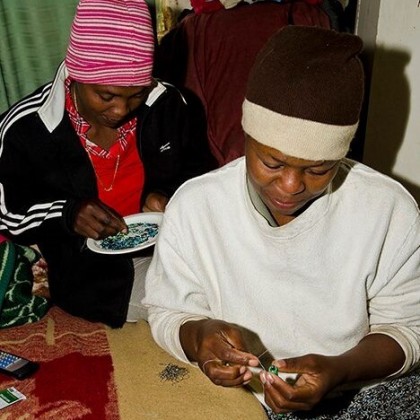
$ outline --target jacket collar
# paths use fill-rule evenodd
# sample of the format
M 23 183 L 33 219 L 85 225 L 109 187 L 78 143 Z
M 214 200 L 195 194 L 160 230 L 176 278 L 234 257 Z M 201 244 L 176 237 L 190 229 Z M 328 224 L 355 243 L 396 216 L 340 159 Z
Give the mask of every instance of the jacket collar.
M 63 118 L 65 107 L 65 93 L 64 82 L 68 74 L 68 72 L 63 61 L 58 69 L 52 85 L 50 93 L 44 103 L 38 111 L 40 118 L 50 133 L 56 128 Z

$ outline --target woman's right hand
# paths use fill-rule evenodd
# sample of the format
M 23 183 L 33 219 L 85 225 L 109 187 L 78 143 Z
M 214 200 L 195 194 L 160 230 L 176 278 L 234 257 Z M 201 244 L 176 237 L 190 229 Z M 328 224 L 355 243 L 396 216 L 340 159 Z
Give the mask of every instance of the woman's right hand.
M 144 204 L 142 210 L 144 212 L 164 212 L 169 199 L 168 197 L 160 193 L 156 192 L 151 192 L 146 196 Z
M 105 238 L 116 234 L 119 232 L 127 232 L 128 228 L 123 218 L 116 213 L 113 209 L 107 206 L 99 200 L 95 199 L 89 199 L 81 202 L 74 218 L 73 229 L 75 233 L 87 238 L 91 238 L 96 240 Z
M 340 362 L 341 359 L 337 356 L 328 356 L 313 354 L 299 356 L 299 357 L 277 360 L 273 362 L 274 366 L 278 367 L 280 372 L 293 372 L 299 375 L 297 381 L 292 385 L 281 379 L 275 374 L 266 371 L 260 372 L 260 377 L 261 381 L 264 385 L 265 402 L 275 413 L 282 414 L 292 411 L 304 411 L 311 410 L 329 391 L 342 382 L 345 375 L 345 369 Z
M 247 368 L 259 366 L 259 361 L 256 356 L 246 351 L 246 346 L 239 328 L 226 322 L 218 320 L 207 319 L 198 321 L 190 321 L 182 325 L 180 332 L 181 343 L 186 354 L 191 361 L 196 361 L 201 369 L 210 379 L 214 384 L 228 387 L 235 386 L 241 386 L 246 384 L 252 379 L 252 372 Z

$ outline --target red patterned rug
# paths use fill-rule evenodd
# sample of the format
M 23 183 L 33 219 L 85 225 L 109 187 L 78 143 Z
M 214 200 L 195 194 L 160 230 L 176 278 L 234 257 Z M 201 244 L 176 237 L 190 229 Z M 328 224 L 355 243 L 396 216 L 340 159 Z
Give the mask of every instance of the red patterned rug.
M 0 374 L 0 389 L 14 387 L 28 398 L 16 403 L 0 411 L 0 420 L 23 418 L 28 419 L 119 419 L 117 399 L 112 362 L 105 327 L 99 323 L 91 323 L 69 315 L 54 306 L 40 322 L 9 329 L 0 330 L 0 349 L 22 356 L 40 363 L 40 369 L 29 378 L 20 381 Z

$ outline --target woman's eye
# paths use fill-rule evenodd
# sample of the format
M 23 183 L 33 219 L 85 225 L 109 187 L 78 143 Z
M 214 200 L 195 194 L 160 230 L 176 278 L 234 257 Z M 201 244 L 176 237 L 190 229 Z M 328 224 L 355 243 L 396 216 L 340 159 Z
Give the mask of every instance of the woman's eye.
M 277 162 L 274 163 L 270 162 L 265 162 L 263 161 L 264 166 L 265 166 L 270 169 L 279 169 L 283 167 L 284 165 Z
M 108 102 L 112 100 L 113 98 L 113 96 L 109 95 L 100 95 L 101 100 L 106 101 L 104 102 Z
M 135 94 L 135 99 L 140 99 L 140 100 L 144 99 L 148 96 L 149 92 L 148 91 L 146 92 L 141 92 L 140 94 L 136 95 Z
M 322 176 L 327 174 L 332 168 L 328 168 L 328 169 L 317 170 L 309 169 L 306 171 L 311 175 L 318 176 Z
M 279 169 L 283 168 L 284 164 L 282 162 L 267 160 L 260 159 L 262 163 L 266 168 L 271 169 Z
M 131 102 L 132 101 L 135 103 L 141 103 L 145 102 L 147 97 L 143 95 L 139 95 L 139 96 L 136 95 L 135 97 L 131 98 Z

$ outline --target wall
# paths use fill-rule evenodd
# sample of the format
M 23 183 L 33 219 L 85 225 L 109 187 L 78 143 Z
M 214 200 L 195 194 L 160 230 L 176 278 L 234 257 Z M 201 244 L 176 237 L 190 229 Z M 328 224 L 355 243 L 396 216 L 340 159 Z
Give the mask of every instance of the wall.
M 401 181 L 414 196 L 420 202 L 420 36 L 420 0 L 359 0 L 356 32 L 365 40 L 368 73 L 370 77 L 370 83 L 363 162 Z

